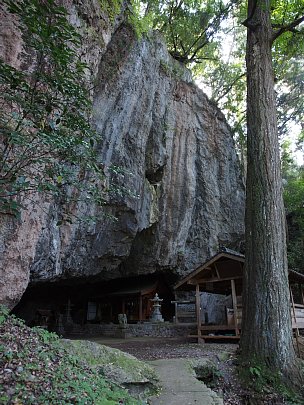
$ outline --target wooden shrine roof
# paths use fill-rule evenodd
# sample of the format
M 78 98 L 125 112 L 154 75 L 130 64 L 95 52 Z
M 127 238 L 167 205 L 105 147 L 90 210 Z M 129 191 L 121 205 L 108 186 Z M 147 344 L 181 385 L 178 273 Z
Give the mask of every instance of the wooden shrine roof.
M 243 273 L 245 258 L 243 254 L 226 249 L 226 250 L 217 253 L 203 264 L 198 267 L 177 283 L 174 287 L 175 290 L 193 290 L 197 284 L 200 286 L 200 290 L 210 292 L 224 294 L 229 293 L 231 280 L 234 278 L 239 295 L 241 293 Z M 304 284 L 304 275 L 293 270 L 289 270 L 289 279 L 290 283 L 297 283 Z
M 226 282 L 227 280 L 230 286 L 230 279 L 241 279 L 243 274 L 243 266 L 245 258 L 244 255 L 230 251 L 224 251 L 216 254 L 203 264 L 190 273 L 176 284 L 174 287 L 175 290 L 190 290 L 194 289 L 196 284 L 202 285 L 208 283 Z M 226 288 L 221 286 L 221 290 Z

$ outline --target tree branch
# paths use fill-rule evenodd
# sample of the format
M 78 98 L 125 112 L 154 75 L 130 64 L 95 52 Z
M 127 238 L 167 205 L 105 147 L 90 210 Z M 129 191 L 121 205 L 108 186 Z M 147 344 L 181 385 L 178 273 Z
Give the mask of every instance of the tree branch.
M 281 35 L 286 32 L 290 31 L 294 32 L 294 28 L 301 24 L 304 20 L 304 16 L 303 16 L 294 20 L 294 21 L 287 25 L 282 27 L 278 30 L 274 32 L 272 38 L 272 42 L 273 42 Z
M 242 73 L 242 74 L 236 77 L 226 88 L 223 93 L 218 96 L 214 101 L 217 103 L 225 96 L 228 94 L 235 84 L 236 83 L 242 78 L 246 76 L 246 73 Z

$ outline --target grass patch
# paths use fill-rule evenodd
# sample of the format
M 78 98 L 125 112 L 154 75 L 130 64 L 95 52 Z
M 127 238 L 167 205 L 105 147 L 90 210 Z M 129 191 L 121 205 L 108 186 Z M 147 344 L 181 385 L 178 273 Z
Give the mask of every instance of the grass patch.
M 219 381 L 222 376 L 220 371 L 218 368 L 212 361 L 208 360 L 199 360 L 197 361 L 192 363 L 191 366 L 193 369 L 195 373 L 197 379 L 207 385 L 210 389 L 217 387 Z

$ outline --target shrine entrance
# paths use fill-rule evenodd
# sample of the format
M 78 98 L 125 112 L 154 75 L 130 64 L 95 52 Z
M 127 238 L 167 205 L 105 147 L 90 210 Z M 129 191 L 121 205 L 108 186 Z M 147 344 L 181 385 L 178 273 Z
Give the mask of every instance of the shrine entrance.
M 29 326 L 41 326 L 50 330 L 56 330 L 60 332 L 61 325 L 78 325 L 84 329 L 87 324 L 118 324 L 118 314 L 126 314 L 128 324 L 132 324 L 149 321 L 153 304 L 152 300 L 156 293 L 163 299 L 162 306 L 162 315 L 166 321 L 173 321 L 174 311 L 171 301 L 174 297 L 172 292 L 166 281 L 160 273 L 152 275 L 117 279 L 106 281 L 101 281 L 90 279 L 68 284 L 66 280 L 56 283 L 43 283 L 30 286 L 13 312 L 19 317 L 25 320 Z
M 99 296 L 94 297 L 92 300 L 95 304 L 95 318 L 87 319 L 88 321 L 107 322 L 118 323 L 118 314 L 125 314 L 127 318 L 127 323 L 134 323 L 148 321 L 150 320 L 153 304 L 152 300 L 157 292 L 162 297 L 164 297 L 164 301 L 162 307 L 162 312 L 165 320 L 172 321 L 173 315 L 174 315 L 171 300 L 173 298 L 173 294 L 165 283 L 161 280 L 126 280 L 123 287 L 116 287 L 116 291 L 112 291 Z

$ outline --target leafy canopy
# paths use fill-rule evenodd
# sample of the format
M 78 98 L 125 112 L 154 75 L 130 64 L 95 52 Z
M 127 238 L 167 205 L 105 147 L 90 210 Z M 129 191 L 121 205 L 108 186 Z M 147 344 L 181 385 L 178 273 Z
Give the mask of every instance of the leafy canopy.
M 192 0 L 178 0 L 162 1 L 150 0 L 140 2 L 144 17 L 150 21 L 152 28 L 160 30 L 163 34 L 167 43 L 169 51 L 174 58 L 185 64 L 201 63 L 204 60 L 214 58 L 215 45 L 211 42 L 219 29 L 222 22 L 228 15 L 237 1 L 232 1 L 227 4 L 222 0 L 217 0 L 213 1 L 209 0 L 204 1 Z
M 103 179 L 102 166 L 98 161 L 95 150 L 98 135 L 91 129 L 90 122 L 91 106 L 88 88 L 86 81 L 87 66 L 78 57 L 77 49 L 80 45 L 80 36 L 68 21 L 66 10 L 53 0 L 42 1 L 38 0 L 3 0 L 9 12 L 17 16 L 20 29 L 22 33 L 26 51 L 23 55 L 27 68 L 20 71 L 0 60 L 0 84 L 1 98 L 0 123 L 0 211 L 7 214 L 18 215 L 22 207 L 22 196 L 37 192 L 50 193 L 61 197 L 68 186 L 80 193 L 83 187 L 82 179 L 90 179 L 87 186 L 88 195 L 96 196 L 99 204 L 103 204 L 103 197 L 96 185 Z
M 304 174 L 304 168 L 297 165 L 293 158 L 291 150 L 291 145 L 290 141 L 284 141 L 281 146 L 282 152 L 282 163 L 283 183 L 284 187 L 283 192 L 285 208 L 286 208 L 288 230 L 287 247 L 288 263 L 290 268 L 302 272 L 304 267 L 304 255 L 303 251 L 304 243 Z

